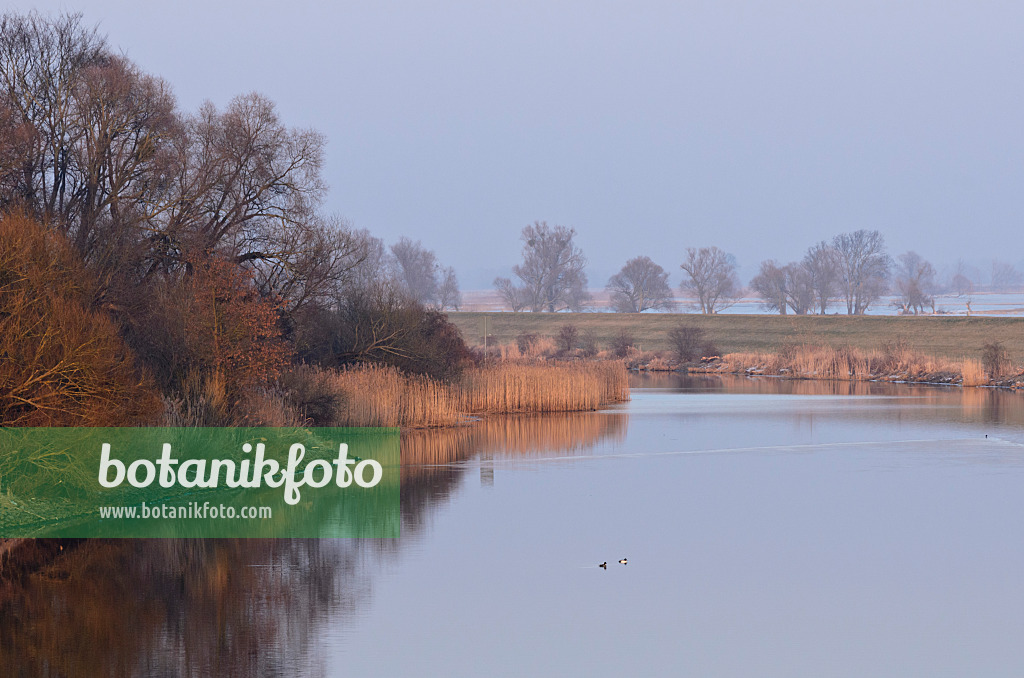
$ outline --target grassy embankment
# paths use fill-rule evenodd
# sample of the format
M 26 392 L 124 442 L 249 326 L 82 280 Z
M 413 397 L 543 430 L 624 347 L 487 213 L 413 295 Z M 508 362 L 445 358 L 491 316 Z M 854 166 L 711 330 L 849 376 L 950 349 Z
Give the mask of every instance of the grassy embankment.
M 638 348 L 645 351 L 669 351 L 667 332 L 682 322 L 702 328 L 710 340 L 719 347 L 721 354 L 748 352 L 776 353 L 786 347 L 800 345 L 847 346 L 865 351 L 882 350 L 886 344 L 901 336 L 919 353 L 947 359 L 979 358 L 984 344 L 994 341 L 1003 343 L 1013 364 L 1024 363 L 1024 318 L 917 316 L 833 316 L 724 315 L 704 316 L 695 314 L 513 313 L 454 312 L 447 315 L 460 330 L 468 344 L 476 346 L 483 344 L 483 320 L 486 316 L 490 343 L 511 343 L 523 332 L 555 337 L 564 324 L 574 324 L 582 335 L 591 331 L 601 347 L 607 347 L 620 332 L 627 331 L 632 334 Z
M 996 341 L 1003 345 L 1007 364 L 1001 382 L 1018 373 L 1017 366 L 1024 362 L 1024 318 L 905 316 L 822 316 L 643 314 L 450 313 L 448 318 L 459 327 L 468 343 L 479 346 L 483 343 L 483 326 L 486 317 L 489 345 L 513 343 L 521 334 L 555 337 L 563 325 L 573 324 L 582 336 L 591 335 L 600 348 L 608 348 L 623 331 L 632 336 L 638 353 L 671 353 L 668 331 L 682 324 L 702 328 L 705 338 L 715 345 L 724 359 L 707 368 L 712 371 L 749 372 L 807 377 L 855 379 L 888 377 L 963 382 L 965 386 L 988 383 L 992 375 L 986 375 L 982 362 L 983 347 Z

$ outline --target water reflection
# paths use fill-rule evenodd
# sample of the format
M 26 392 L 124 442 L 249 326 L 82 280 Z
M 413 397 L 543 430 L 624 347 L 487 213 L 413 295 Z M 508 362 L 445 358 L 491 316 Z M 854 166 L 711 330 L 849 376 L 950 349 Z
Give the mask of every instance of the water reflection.
M 879 675 L 879 656 L 904 669 L 888 675 L 934 675 L 936 668 L 983 655 L 1005 669 L 1024 617 L 1024 594 L 1016 584 L 1024 553 L 1016 544 L 1024 508 L 1018 488 L 1024 474 L 1020 442 L 1024 397 L 1011 392 L 860 382 L 822 382 L 670 375 L 639 375 L 632 401 L 605 412 L 492 418 L 462 428 L 407 432 L 402 439 L 401 540 L 249 540 L 92 542 L 0 599 L 0 675 L 311 676 L 356 673 L 465 675 L 547 673 L 670 675 L 686 671 L 702 675 L 821 675 L 834 673 L 835 648 L 849 663 L 847 675 Z M 925 648 L 891 641 L 909 630 L 935 641 Z M 626 556 L 630 565 L 597 570 L 596 563 Z
M 0 659 L 5 675 L 54 676 L 251 676 L 294 675 L 296 667 L 305 667 L 313 675 L 310 640 L 316 622 L 362 604 L 370 588 L 366 569 L 358 566 L 365 546 L 358 540 L 221 540 L 92 540 L 38 576 L 32 576 L 18 593 L 4 602 L 0 626 Z
M 556 449 L 565 455 L 584 450 L 606 439 L 621 440 L 626 434 L 627 414 L 572 413 L 562 415 L 495 417 L 461 428 L 405 433 L 402 440 L 402 540 L 92 540 L 41 574 L 32 576 L 0 600 L 0 675 L 51 676 L 263 676 L 324 675 L 326 670 L 310 641 L 327 625 L 354 619 L 370 601 L 374 576 L 417 539 L 437 508 L 446 505 L 470 466 L 461 463 L 480 457 L 480 474 L 494 473 L 486 460 L 544 454 Z
M 909 421 L 925 421 L 967 424 L 992 424 L 1004 433 L 1015 433 L 1014 429 L 1024 426 L 1024 395 L 1011 390 L 991 388 L 961 388 L 957 386 L 915 385 L 885 382 L 794 380 L 769 377 L 745 377 L 733 375 L 687 375 L 672 373 L 633 373 L 631 377 L 631 388 L 654 389 L 667 393 L 780 396 L 806 396 L 808 400 L 794 401 L 793 408 L 807 411 L 812 419 L 814 410 L 832 410 L 832 416 L 842 410 L 842 416 L 855 419 L 873 419 L 879 417 L 892 417 Z M 832 408 L 824 397 L 871 397 L 876 407 Z

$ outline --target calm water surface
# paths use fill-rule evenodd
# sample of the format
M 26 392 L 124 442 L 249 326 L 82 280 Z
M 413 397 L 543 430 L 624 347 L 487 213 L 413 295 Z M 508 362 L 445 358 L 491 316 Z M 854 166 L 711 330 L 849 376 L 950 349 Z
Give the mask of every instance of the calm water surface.
M 400 540 L 142 541 L 87 545 L 45 574 L 23 583 L 0 614 L 0 675 L 206 675 L 321 676 L 366 675 L 1020 676 L 1024 670 L 1024 395 L 985 390 L 666 376 L 639 380 L 631 402 L 606 412 L 492 419 L 470 428 L 408 435 L 403 441 L 403 536 Z

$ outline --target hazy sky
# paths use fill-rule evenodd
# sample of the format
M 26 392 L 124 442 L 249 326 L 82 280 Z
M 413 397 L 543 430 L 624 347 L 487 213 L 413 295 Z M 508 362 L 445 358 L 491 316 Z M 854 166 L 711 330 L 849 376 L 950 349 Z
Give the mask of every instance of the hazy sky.
M 328 135 L 328 209 L 392 242 L 404 234 L 419 239 L 459 272 L 464 289 L 483 288 L 518 261 L 520 228 L 536 219 L 575 227 L 590 264 L 591 287 L 600 287 L 629 257 L 648 254 L 679 279 L 684 247 L 716 244 L 737 256 L 745 282 L 764 258 L 797 259 L 811 243 L 846 230 L 881 229 L 894 255 L 913 248 L 941 267 L 962 257 L 985 269 L 993 256 L 1017 263 L 1024 257 L 1020 234 L 1024 171 L 1024 4 L 1017 2 L 728 2 L 405 2 L 229 2 L 88 0 L 77 4 L 15 0 L 8 8 L 80 11 L 142 68 L 171 82 L 182 108 L 194 111 L 205 98 L 223 106 L 233 95 L 257 89 L 275 100 L 286 124 L 316 128 Z

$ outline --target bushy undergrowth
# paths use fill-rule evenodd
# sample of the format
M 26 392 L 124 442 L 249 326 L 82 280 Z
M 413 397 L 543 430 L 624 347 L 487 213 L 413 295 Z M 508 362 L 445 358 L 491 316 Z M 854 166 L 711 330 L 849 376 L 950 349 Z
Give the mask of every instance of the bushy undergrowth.
M 151 382 L 136 367 L 133 356 L 118 334 L 115 324 L 103 313 L 90 308 L 97 289 L 86 270 L 64 240 L 26 217 L 8 216 L 0 219 L 0 423 L 9 426 L 112 426 L 144 422 L 156 414 L 160 402 Z

